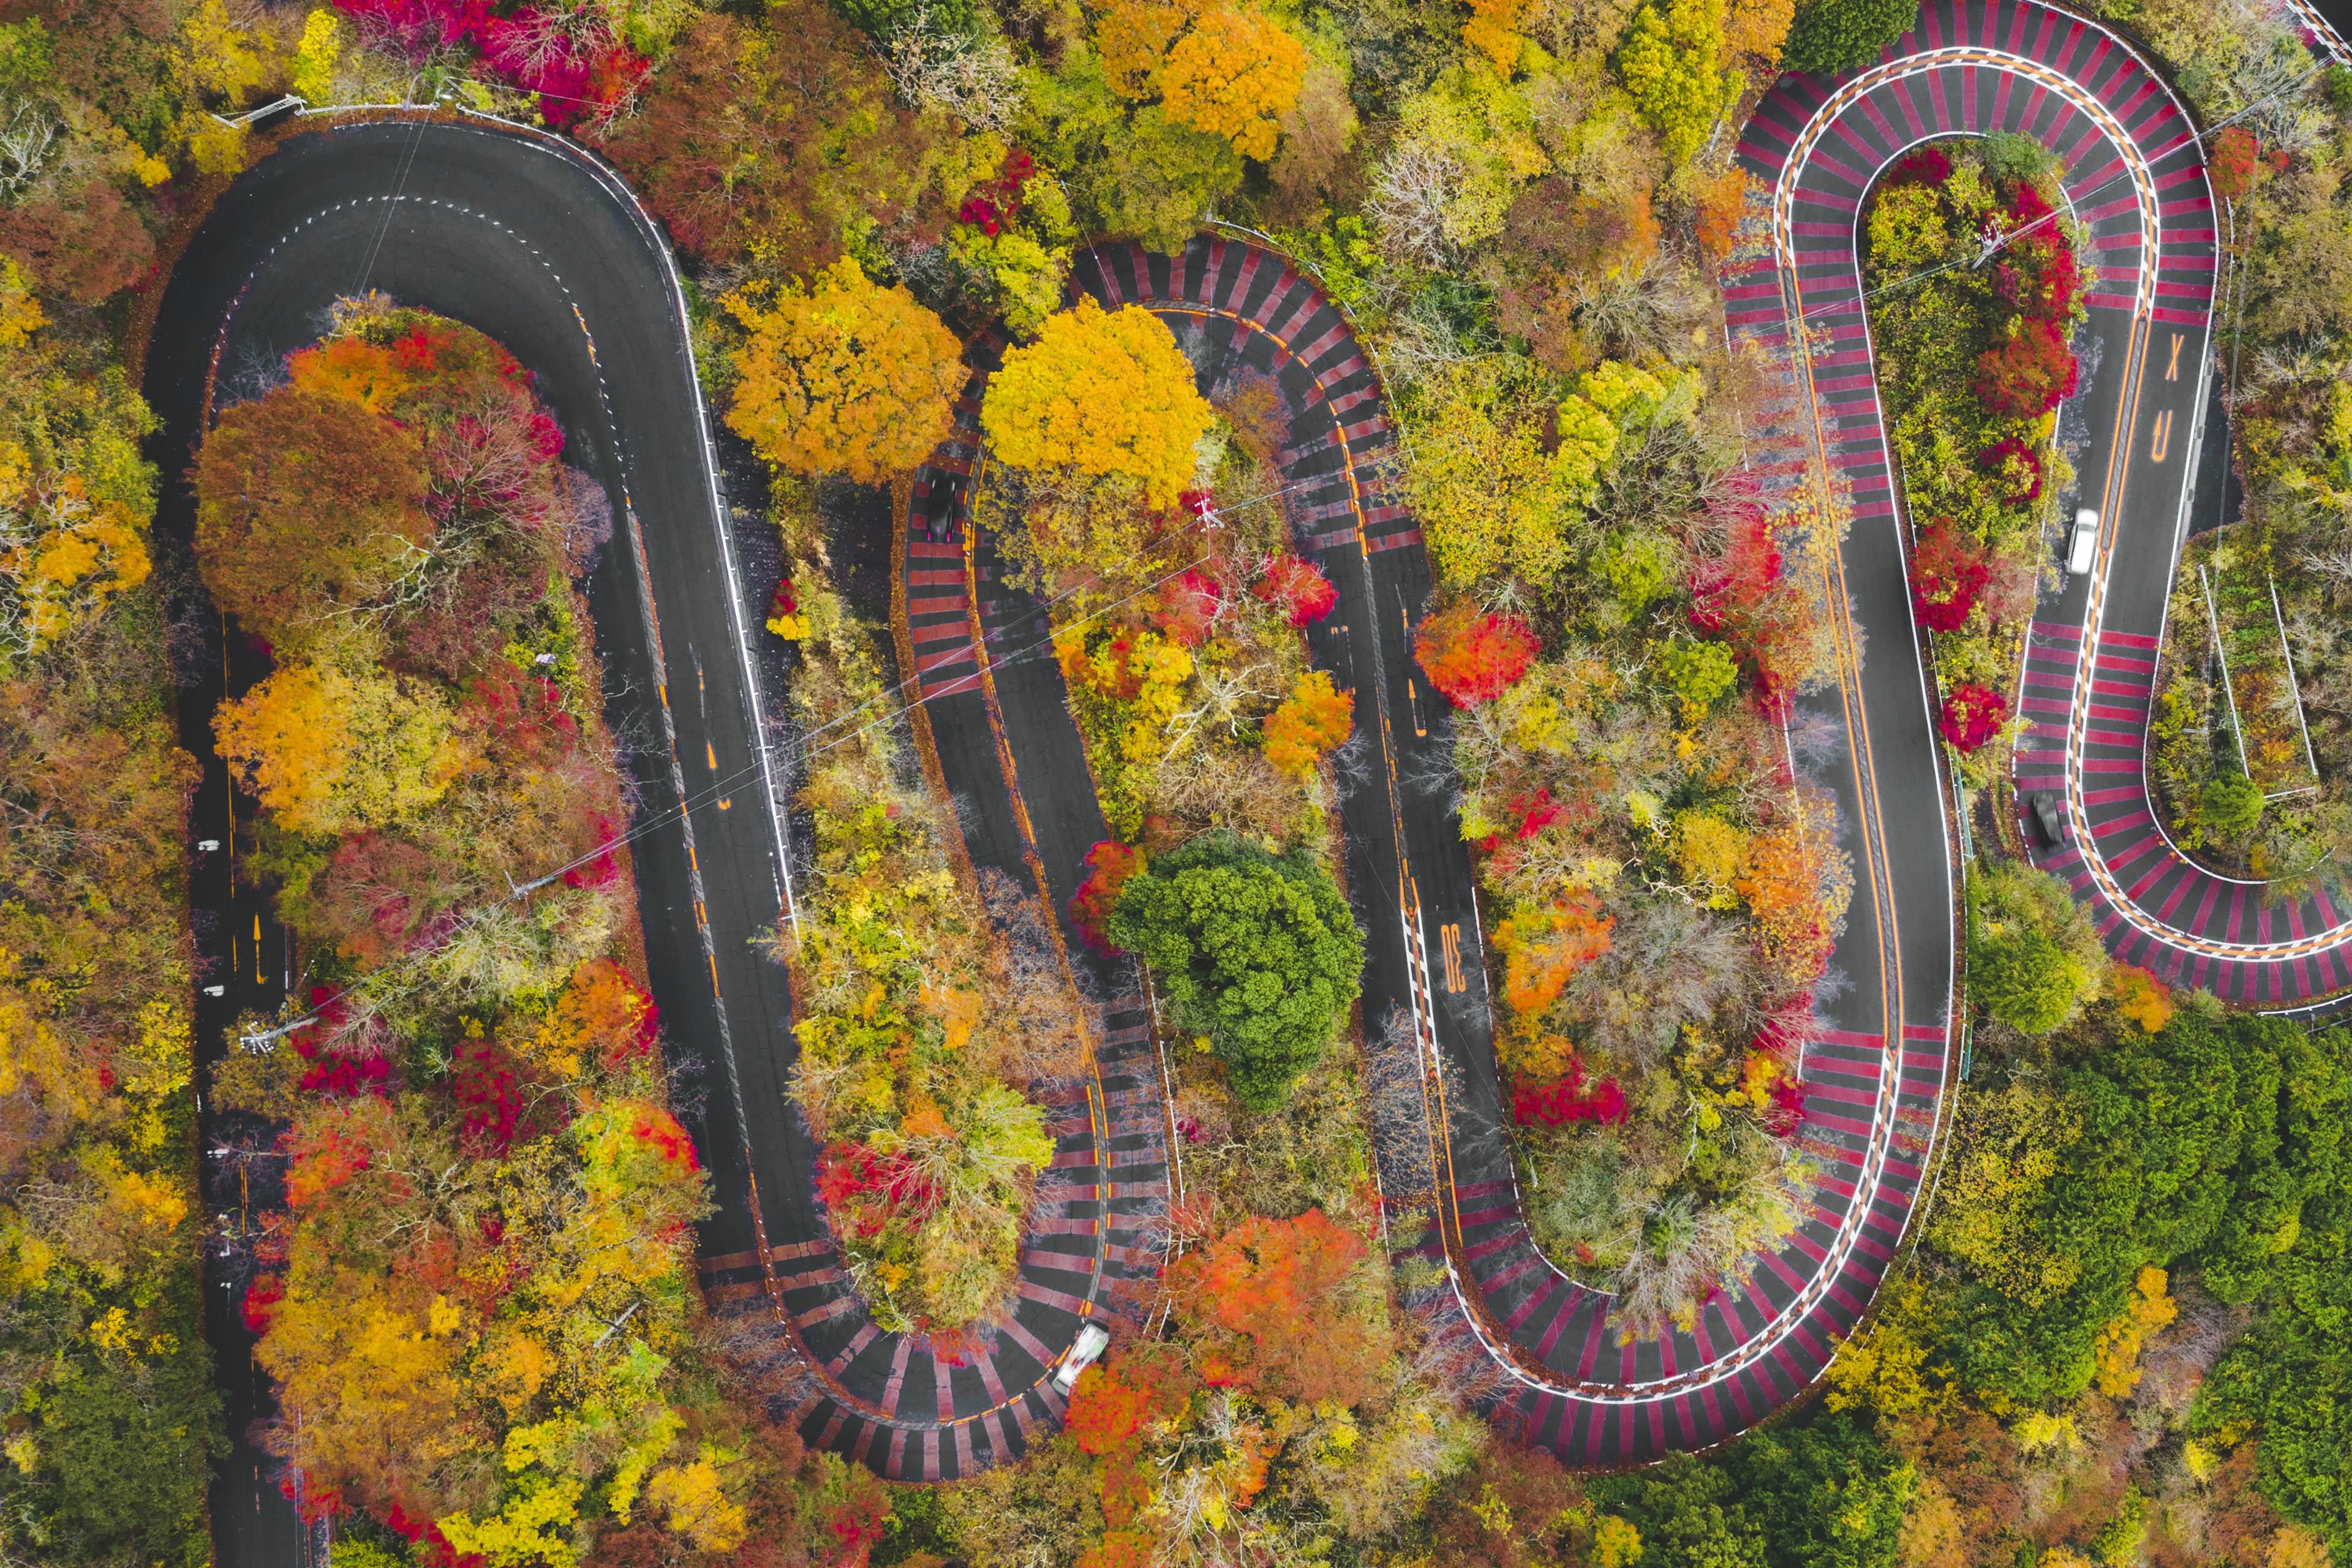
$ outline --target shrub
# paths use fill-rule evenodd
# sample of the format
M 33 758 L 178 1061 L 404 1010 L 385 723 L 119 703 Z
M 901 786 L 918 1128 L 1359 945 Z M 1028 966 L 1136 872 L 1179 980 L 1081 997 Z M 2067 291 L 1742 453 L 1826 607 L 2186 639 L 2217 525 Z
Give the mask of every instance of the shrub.
M 2008 484 L 2002 499 L 2013 506 L 2023 506 L 2040 498 L 2043 488 L 2043 458 L 2039 448 L 2014 436 L 2006 437 L 1979 452 L 1979 467 L 2004 479 Z
M 1939 728 L 1945 739 L 1964 754 L 1975 752 L 1996 738 L 2008 716 L 2007 701 L 2000 694 L 1976 683 L 1963 682 L 1954 686 L 1942 706 Z
M 1300 850 L 1280 859 L 1229 833 L 1214 831 L 1158 858 L 1126 882 L 1107 933 L 1116 943 L 1138 953 L 1162 981 L 1179 1026 L 1203 1037 L 1228 1068 L 1235 1098 L 1252 1110 L 1270 1111 L 1282 1106 L 1297 1077 L 1318 1059 L 1359 990 L 1364 949 L 1351 913 L 1328 872 Z
M 1521 1126 L 1558 1126 L 1590 1121 L 1602 1124 L 1622 1124 L 1630 1119 L 1630 1109 L 1622 1091 L 1612 1079 L 1588 1080 L 1580 1062 L 1571 1060 L 1567 1073 L 1548 1084 L 1514 1086 L 1512 1106 L 1513 1121 Z
M 1949 176 L 1952 169 L 1950 158 L 1939 146 L 1929 144 L 1918 148 L 1895 162 L 1882 178 L 1882 189 L 1914 184 L 1940 186 Z
M 1939 519 L 1917 535 L 1909 579 L 1916 610 L 1923 626 L 1935 632 L 1953 632 L 1961 628 L 1978 602 L 1990 574 L 1986 556 L 1946 519 Z

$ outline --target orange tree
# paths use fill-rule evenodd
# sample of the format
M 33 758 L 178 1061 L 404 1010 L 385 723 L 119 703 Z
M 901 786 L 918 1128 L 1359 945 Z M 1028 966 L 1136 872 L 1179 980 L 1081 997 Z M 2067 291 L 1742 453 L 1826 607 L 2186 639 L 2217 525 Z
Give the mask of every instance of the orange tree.
M 196 552 L 203 577 L 217 605 L 273 643 L 293 643 L 317 618 L 373 598 L 398 574 L 408 551 L 430 545 L 436 530 L 425 509 L 422 444 L 415 434 L 375 415 L 358 400 L 288 384 L 262 398 L 229 408 L 205 442 L 194 474 L 197 502 Z
M 690 1274 L 691 1221 L 706 1209 L 705 1179 L 688 1135 L 663 1107 L 649 1003 L 617 966 L 593 960 L 541 1007 L 455 1020 L 458 1057 L 498 1066 L 436 1079 L 407 1058 L 390 1069 L 340 1054 L 329 1024 L 298 1036 L 285 1056 L 303 1072 L 286 1147 L 288 1210 L 273 1270 L 258 1278 L 244 1309 L 289 1415 L 268 1429 L 267 1443 L 303 1476 L 306 1496 L 323 1508 L 366 1508 L 431 1547 L 512 1563 L 552 1558 L 582 1530 L 622 1529 L 640 1516 L 708 1551 L 731 1550 L 750 1528 L 746 1500 L 765 1470 L 730 1414 L 667 1369 L 694 1366 L 701 1354 Z M 504 1454 L 497 1467 L 473 1462 L 484 1451 Z
M 770 310 L 739 295 L 729 305 L 751 337 L 737 361 L 740 374 L 727 423 L 769 461 L 806 477 L 840 472 L 861 483 L 875 483 L 921 461 L 950 429 L 952 399 L 964 380 L 955 337 L 902 286 L 878 288 L 848 258 L 823 271 L 813 290 L 789 292 Z
M 1299 101 L 1307 59 L 1306 48 L 1264 12 L 1210 0 L 1113 0 L 1097 21 L 1097 41 L 1110 84 L 1123 96 L 1140 101 L 1158 94 L 1170 119 L 1200 132 L 1224 138 L 1244 156 L 1265 161 L 1275 153 L 1280 121 Z
M 1324 755 L 1345 742 L 1352 730 L 1352 704 L 1349 697 L 1335 689 L 1328 673 L 1314 671 L 1297 677 L 1292 694 L 1269 715 L 1263 725 L 1264 749 L 1268 762 L 1293 773 L 1311 773 Z

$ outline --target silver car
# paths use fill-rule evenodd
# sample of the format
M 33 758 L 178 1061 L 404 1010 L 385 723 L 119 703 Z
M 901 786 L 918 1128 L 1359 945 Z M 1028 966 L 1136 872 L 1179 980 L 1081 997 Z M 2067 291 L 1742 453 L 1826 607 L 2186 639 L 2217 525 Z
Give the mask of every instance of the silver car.
M 1071 1393 L 1076 1381 L 1086 1369 L 1097 1360 L 1109 1342 L 1109 1333 L 1097 1324 L 1088 1321 L 1082 1326 L 1070 1350 L 1053 1375 L 1052 1382 L 1056 1390 L 1066 1395 Z
M 2100 516 L 2095 509 L 2085 507 L 2077 510 L 2068 564 L 2069 574 L 2079 575 L 2089 570 L 2095 557 L 2100 525 Z

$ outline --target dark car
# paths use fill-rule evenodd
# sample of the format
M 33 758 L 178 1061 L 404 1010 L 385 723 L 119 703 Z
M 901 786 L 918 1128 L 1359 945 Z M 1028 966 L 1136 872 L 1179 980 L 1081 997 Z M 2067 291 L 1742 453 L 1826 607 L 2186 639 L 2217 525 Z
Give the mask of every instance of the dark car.
M 2054 850 L 2063 846 L 2066 835 L 2065 823 L 2059 807 L 2058 796 L 2053 791 L 2027 792 L 2025 798 L 2042 837 L 2047 847 Z

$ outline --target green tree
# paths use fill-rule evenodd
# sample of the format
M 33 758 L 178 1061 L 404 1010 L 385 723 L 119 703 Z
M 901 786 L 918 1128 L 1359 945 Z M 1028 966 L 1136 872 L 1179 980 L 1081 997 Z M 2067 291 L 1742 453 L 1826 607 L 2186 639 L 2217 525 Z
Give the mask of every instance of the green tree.
M 2156 1037 L 2122 1029 L 2095 1054 L 2059 1073 L 2058 1087 L 2081 1131 L 2010 1226 L 2023 1249 L 2076 1263 L 2072 1277 L 2043 1270 L 2038 1289 L 2014 1297 L 1979 1278 L 1958 1289 L 1944 1343 L 1965 1384 L 2028 1404 L 2073 1398 L 2092 1381 L 2099 1331 L 2123 1312 L 2140 1267 L 2196 1256 L 2220 1233 L 2233 1201 L 2249 1125 L 2275 1113 L 2274 1078 L 2242 1068 L 2252 1049 L 2235 1027 L 2184 1009 Z
M 1112 942 L 1139 954 L 1161 980 L 1180 1026 L 1206 1038 L 1228 1068 L 1236 1099 L 1254 1111 L 1278 1110 L 1297 1078 L 1318 1059 L 1359 990 L 1364 947 L 1346 901 L 1327 870 L 1300 849 L 1280 858 L 1228 833 L 1217 831 L 1160 857 L 1126 882 L 1108 930 Z
M 1668 687 L 1682 700 L 1686 722 L 1694 722 L 1738 682 L 1738 667 L 1729 651 L 1717 643 L 1675 641 L 1658 647 L 1659 668 Z
M 1781 63 L 1787 69 L 1832 76 L 1870 63 L 1913 25 L 1918 12 L 1917 0 L 1816 0 L 1798 7 L 1784 47 Z
M 1724 34 L 1724 0 L 1669 0 L 1664 8 L 1650 3 L 1636 13 L 1618 47 L 1615 68 L 1645 119 L 1659 132 L 1667 156 L 1678 164 L 1688 161 L 1703 145 L 1721 115 L 1738 97 L 1744 85 L 1743 73 L 1716 68 Z
M 2196 814 L 2200 838 L 2235 839 L 2251 831 L 2260 820 L 2265 805 L 2262 788 L 2242 772 L 2227 771 L 2217 773 L 2206 783 L 2199 797 Z
M 154 1562 L 177 1554 L 176 1547 L 198 1548 L 204 1538 L 197 1529 L 204 1492 L 190 1481 L 205 1473 L 209 1458 L 222 1444 L 216 1429 L 219 1399 L 209 1388 L 210 1357 L 199 1350 L 148 1362 L 114 1350 L 45 1391 L 36 1428 L 39 1458 L 57 1478 L 55 1507 L 82 1538 L 78 1560 Z M 192 1320 L 182 1324 L 191 1342 L 200 1338 L 201 1327 Z
M 2064 1023 L 2077 1005 L 2084 986 L 2084 967 L 2043 931 L 2028 928 L 2015 932 L 1970 937 L 1969 985 L 1995 1017 L 2030 1034 L 2046 1034 Z
M 2084 1003 L 2097 995 L 2107 961 L 2095 931 L 2062 881 L 2022 866 L 2006 865 L 1978 875 L 1969 886 L 1968 984 L 1972 995 L 1998 1018 L 2027 1033 L 2046 1034 L 2068 1021 Z
M 1032 71 L 1026 79 L 1032 111 L 1021 139 L 1055 169 L 1066 171 L 1078 227 L 1087 232 L 1139 238 L 1151 248 L 1174 253 L 1198 231 L 1211 208 L 1241 187 L 1246 166 L 1231 140 L 1179 123 L 1158 103 L 1133 109 L 1111 90 L 1097 54 L 1074 48 L 1059 73 Z
M 1763 1530 L 1766 1561 L 1774 1568 L 1894 1568 L 1906 1509 L 1917 1479 L 1911 1466 L 1880 1439 L 1871 1423 L 1849 1414 L 1832 1414 L 1803 1426 L 1758 1432 L 1726 1451 L 1722 1467 L 1737 1484 L 1742 1508 Z
M 2343 1124 L 2352 1089 L 2337 1031 L 2314 1037 L 2285 1018 L 2242 1015 L 2226 1022 L 2245 1119 L 2229 1203 L 2211 1237 L 2197 1258 L 2205 1289 L 2230 1303 L 2252 1301 L 2275 1277 L 2279 1268 L 2304 1238 L 2308 1210 L 2326 1198 L 2342 1178 Z
M 1680 1453 L 1650 1470 L 1602 1479 L 1588 1489 L 1594 1500 L 1615 1510 L 1636 1529 L 1642 1544 L 1639 1568 L 1773 1568 L 1763 1529 L 1738 1499 L 1739 1488 L 1724 1468 Z

